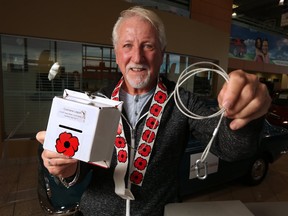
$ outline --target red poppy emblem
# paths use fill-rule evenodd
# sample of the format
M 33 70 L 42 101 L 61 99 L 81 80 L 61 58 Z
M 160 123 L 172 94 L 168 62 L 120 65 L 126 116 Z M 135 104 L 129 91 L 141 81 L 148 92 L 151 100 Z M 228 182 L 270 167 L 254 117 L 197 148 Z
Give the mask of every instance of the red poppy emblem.
M 134 166 L 139 170 L 144 170 L 146 168 L 147 164 L 147 160 L 144 159 L 140 157 L 138 157 L 134 162 Z
M 159 91 L 155 94 L 154 99 L 154 100 L 161 104 L 163 104 L 167 98 L 167 95 L 164 93 L 160 91 Z
M 149 117 L 147 120 L 146 125 L 148 127 L 151 129 L 156 129 L 158 127 L 159 123 L 160 122 L 153 117 Z
M 124 148 L 126 144 L 125 139 L 124 138 L 119 136 L 120 137 L 116 137 L 115 142 L 115 146 L 118 148 Z
M 120 150 L 118 153 L 118 161 L 124 163 L 127 161 L 127 152 L 124 150 Z
M 130 176 L 130 181 L 134 183 L 135 184 L 140 184 L 142 182 L 143 178 L 143 174 L 137 171 L 133 171 L 131 175 Z
M 62 153 L 67 156 L 71 157 L 75 155 L 75 151 L 76 153 L 78 150 L 79 142 L 77 137 L 72 135 L 71 133 L 64 132 L 60 134 L 56 141 L 56 146 L 55 146 L 58 153 Z
M 142 139 L 148 143 L 151 143 L 155 138 L 155 133 L 149 130 L 145 130 L 145 131 L 142 136 Z
M 162 107 L 157 104 L 153 104 L 150 109 L 151 114 L 152 114 L 157 117 L 160 113 L 162 109 Z
M 150 154 L 151 150 L 151 146 L 148 145 L 144 143 L 142 143 L 139 147 L 138 152 L 139 154 L 145 157 L 146 157 Z

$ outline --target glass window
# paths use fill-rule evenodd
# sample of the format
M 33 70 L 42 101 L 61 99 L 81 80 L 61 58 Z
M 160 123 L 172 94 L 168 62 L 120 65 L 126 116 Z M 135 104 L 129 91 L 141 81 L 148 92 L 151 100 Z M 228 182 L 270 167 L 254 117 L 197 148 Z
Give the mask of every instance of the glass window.
M 113 47 L 109 47 L 90 45 L 83 45 L 83 57 L 82 55 L 83 63 L 82 61 L 83 67 L 83 75 L 82 73 L 83 78 L 82 82 L 83 90 L 89 92 L 94 92 L 107 85 L 113 81 L 120 78 L 121 74 L 118 69 L 115 56 Z
M 4 130 L 5 136 L 12 135 L 15 137 L 34 137 L 37 132 L 46 128 L 53 96 L 62 95 L 64 89 L 68 89 L 82 91 L 90 90 L 94 91 L 120 77 L 113 52 L 113 48 L 109 47 L 84 45 L 80 43 L 69 42 L 48 40 L 43 39 L 1 35 L 1 55 L 3 78 Z M 50 81 L 48 78 L 48 74 L 52 66 L 56 61 L 61 65 L 58 74 Z M 101 76 L 87 76 L 86 72 L 92 68 L 95 72 L 95 68 L 100 68 L 101 73 L 93 73 Z
M 164 61 L 161 68 L 166 70 L 166 74 L 169 79 L 174 81 L 177 82 L 179 75 L 190 65 L 197 62 L 208 61 L 216 63 L 217 62 L 209 59 L 200 58 L 192 56 L 182 55 L 171 53 L 166 53 L 164 60 Z M 184 82 L 181 86 L 185 88 L 185 89 L 195 93 L 195 94 L 206 97 L 211 97 L 213 94 L 213 84 L 214 86 L 213 78 L 214 80 L 213 72 L 209 71 L 208 72 L 196 74 L 197 75 L 191 77 Z
M 55 60 L 59 62 L 61 66 L 65 67 L 65 72 L 70 73 L 72 73 L 76 71 L 80 73 L 82 73 L 82 67 L 81 69 L 82 63 L 81 59 L 82 57 L 82 44 L 78 43 L 58 42 L 57 43 L 57 51 L 56 55 Z
M 74 42 L 58 41 L 34 38 L 28 38 L 17 36 L 9 36 L 1 35 L 1 59 L 3 83 L 4 132 L 7 138 L 9 134 L 15 137 L 34 137 L 37 132 L 46 128 L 53 97 L 57 95 L 62 95 L 64 89 L 69 89 L 83 92 L 88 91 L 93 92 L 119 79 L 122 75 L 117 67 L 115 54 L 112 46 L 96 45 L 78 43 Z M 160 73 L 166 76 L 171 80 L 177 81 L 180 73 L 189 65 L 195 62 L 203 61 L 203 59 L 191 56 L 172 53 L 165 53 L 162 66 L 161 64 Z M 213 87 L 213 75 L 210 71 L 193 77 L 184 83 L 183 87 L 202 96 L 211 96 Z M 47 77 L 52 65 L 57 62 L 61 66 L 55 78 L 50 81 Z
M 3 97 L 4 111 L 7 110 L 7 112 L 4 112 L 4 122 L 5 126 L 6 134 L 10 134 L 14 133 L 14 129 L 18 127 L 18 125 L 22 124 L 29 114 L 29 108 L 25 98 L 27 97 L 26 92 L 30 90 L 26 88 L 26 83 L 32 84 L 31 79 L 27 77 L 28 72 L 24 65 L 25 60 L 27 53 L 25 47 L 27 42 L 23 38 L 15 37 L 1 37 L 2 46 L 1 44 L 2 54 L 3 92 Z M 26 127 L 21 127 L 24 129 Z

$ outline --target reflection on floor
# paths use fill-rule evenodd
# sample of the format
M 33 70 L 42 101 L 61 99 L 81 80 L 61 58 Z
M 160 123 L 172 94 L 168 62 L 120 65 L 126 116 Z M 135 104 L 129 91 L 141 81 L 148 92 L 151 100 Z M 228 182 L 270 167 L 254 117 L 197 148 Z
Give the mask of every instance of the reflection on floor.
M 0 216 L 42 216 L 43 214 L 38 202 L 36 189 L 37 185 L 37 162 L 36 158 L 29 158 L 27 159 L 20 159 L 0 161 L 0 189 L 1 193 L 0 198 Z M 248 202 L 265 202 L 288 201 L 288 154 L 283 156 L 277 161 L 271 165 L 267 176 L 262 184 L 254 187 L 247 187 L 236 181 L 212 189 L 208 191 L 203 192 L 200 194 L 190 196 L 185 199 L 185 202 L 202 201 L 240 200 L 245 203 Z
M 244 203 L 251 202 L 267 202 L 288 201 L 288 154 L 282 156 L 279 160 L 270 165 L 268 173 L 266 177 L 263 182 L 259 185 L 249 187 L 242 184 L 238 181 L 234 181 L 224 185 L 221 185 L 208 191 L 202 192 L 202 193 L 187 197 L 184 202 L 197 201 L 211 201 L 234 200 L 239 200 Z

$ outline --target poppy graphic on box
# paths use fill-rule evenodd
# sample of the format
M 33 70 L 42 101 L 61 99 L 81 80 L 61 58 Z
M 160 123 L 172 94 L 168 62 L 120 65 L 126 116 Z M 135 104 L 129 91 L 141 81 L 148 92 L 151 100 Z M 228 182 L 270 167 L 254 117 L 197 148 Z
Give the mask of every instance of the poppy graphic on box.
M 72 135 L 71 133 L 64 132 L 60 134 L 56 141 L 56 146 L 55 146 L 58 153 L 62 153 L 67 156 L 72 157 L 76 154 L 74 153 L 78 151 L 79 141 L 77 137 Z

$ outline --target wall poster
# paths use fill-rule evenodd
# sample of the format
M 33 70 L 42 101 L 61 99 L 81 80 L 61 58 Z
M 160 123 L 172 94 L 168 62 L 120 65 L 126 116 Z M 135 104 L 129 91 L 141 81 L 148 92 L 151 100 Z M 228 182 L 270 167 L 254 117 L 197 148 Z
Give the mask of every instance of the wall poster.
M 284 66 L 288 66 L 288 39 L 283 36 L 263 31 L 263 32 L 256 29 L 250 28 L 235 24 L 232 24 L 231 28 L 230 41 L 229 57 L 234 58 L 239 58 L 245 60 L 261 62 L 280 65 Z

